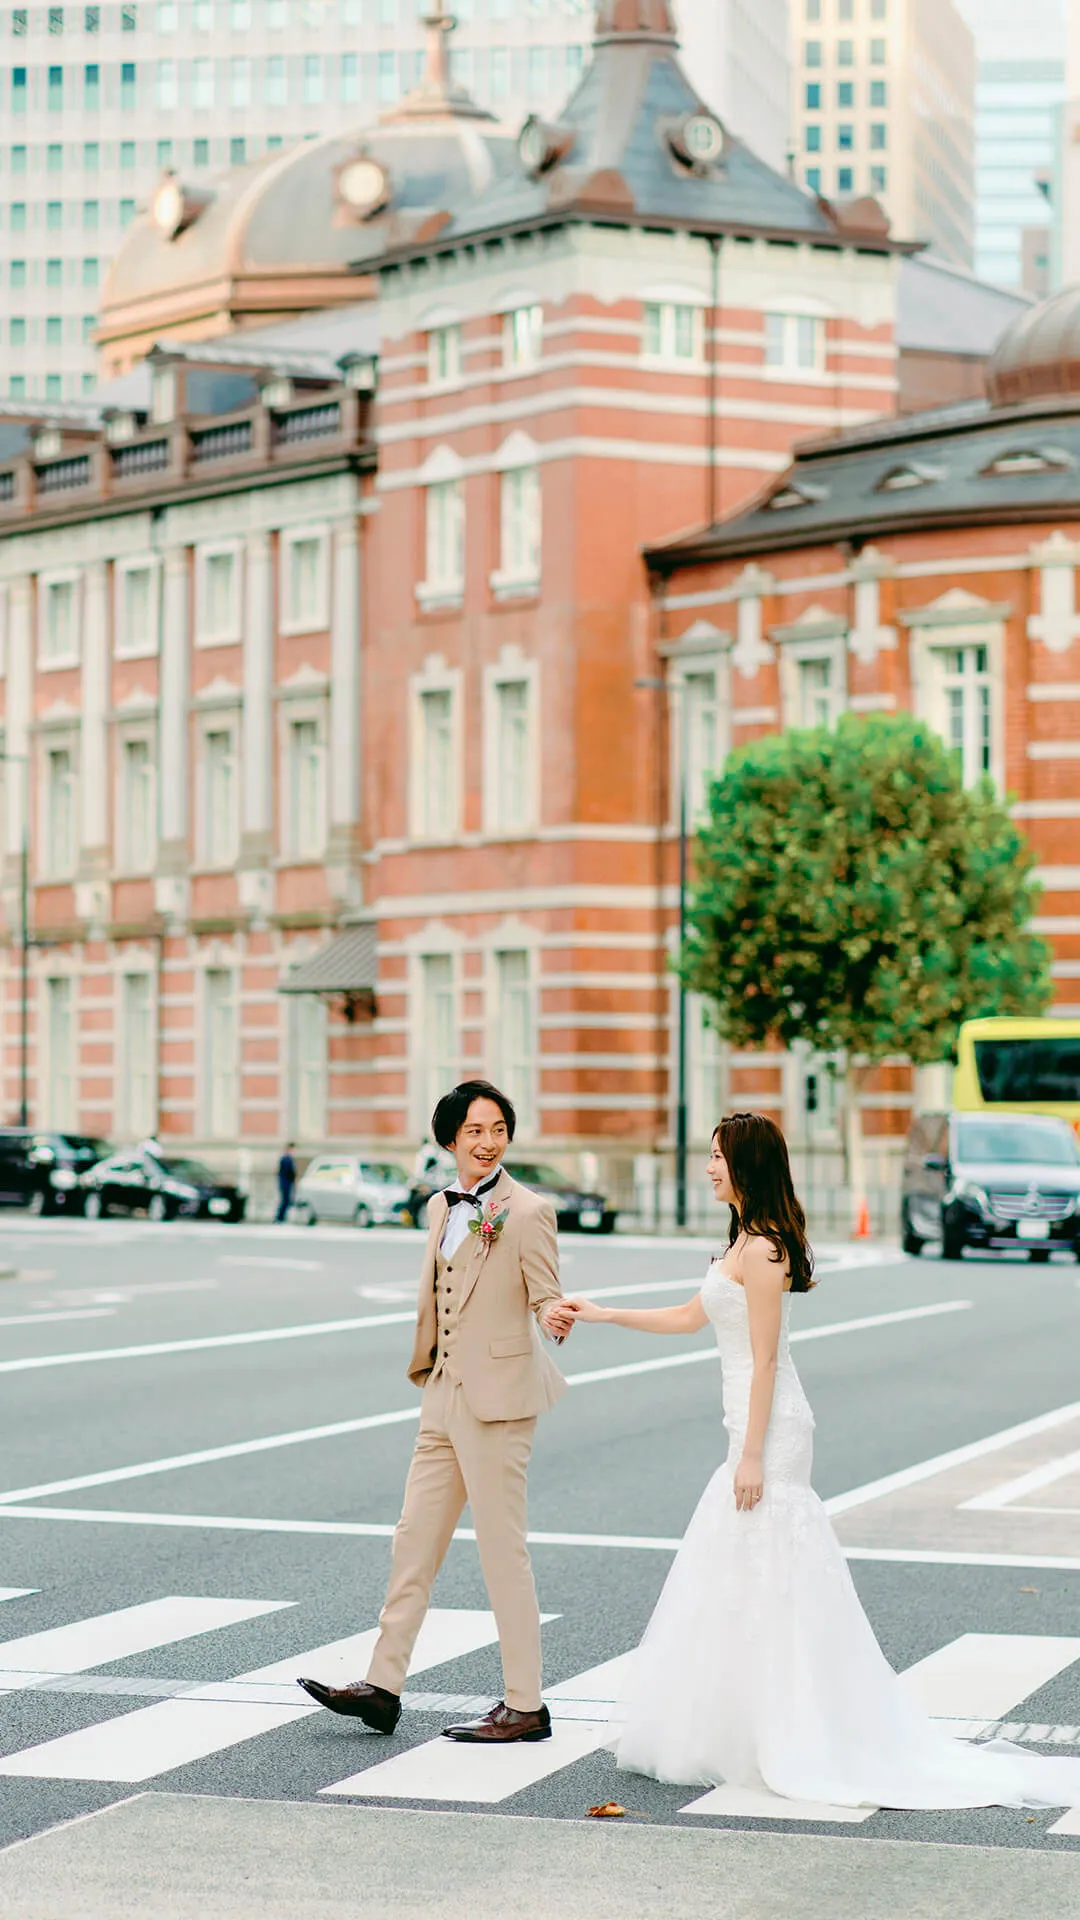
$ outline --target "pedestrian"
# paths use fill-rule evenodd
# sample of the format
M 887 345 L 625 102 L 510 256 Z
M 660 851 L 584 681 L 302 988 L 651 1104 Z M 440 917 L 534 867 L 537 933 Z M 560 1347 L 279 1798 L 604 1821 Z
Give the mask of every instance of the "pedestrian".
M 551 1203 L 514 1182 L 500 1164 L 514 1134 L 515 1112 L 509 1099 L 485 1080 L 460 1084 L 438 1102 L 432 1122 L 436 1142 L 455 1156 L 457 1180 L 433 1197 L 409 1379 L 423 1390 L 419 1431 L 395 1538 L 389 1584 L 367 1678 L 340 1687 L 305 1678 L 298 1682 L 322 1707 L 357 1718 L 378 1733 L 393 1734 L 400 1718 L 402 1689 L 434 1581 L 467 1499 L 503 1657 L 504 1699 L 477 1722 L 444 1729 L 456 1741 L 492 1744 L 549 1739 L 552 1723 L 541 1697 L 540 1621 L 526 1538 L 526 1475 L 537 1416 L 565 1392 L 565 1380 L 535 1339 L 533 1320 L 554 1341 L 562 1340 L 572 1322 L 560 1292 L 555 1216 Z
M 279 1202 L 275 1218 L 276 1223 L 286 1222 L 291 1207 L 296 1183 L 296 1168 L 293 1152 L 295 1143 L 289 1142 L 285 1147 L 278 1164 L 277 1174 L 279 1191 Z
M 789 1353 L 790 1303 L 814 1284 L 803 1210 L 794 1192 L 785 1140 L 771 1116 L 738 1112 L 720 1120 L 706 1171 L 716 1200 L 731 1208 L 728 1248 L 712 1261 L 700 1292 L 684 1305 L 647 1310 L 602 1307 L 582 1296 L 564 1302 L 578 1318 L 659 1334 L 691 1335 L 711 1324 L 719 1347 L 729 1454 L 705 1488 L 633 1664 L 613 1746 L 619 1767 L 675 1784 L 767 1789 L 790 1800 L 846 1807 L 940 1810 L 989 1806 L 1028 1807 L 1080 1805 L 1080 1759 L 1036 1756 L 1002 1739 L 981 1745 L 955 1737 L 921 1711 L 878 1647 L 825 1510 L 810 1484 L 814 1419 Z

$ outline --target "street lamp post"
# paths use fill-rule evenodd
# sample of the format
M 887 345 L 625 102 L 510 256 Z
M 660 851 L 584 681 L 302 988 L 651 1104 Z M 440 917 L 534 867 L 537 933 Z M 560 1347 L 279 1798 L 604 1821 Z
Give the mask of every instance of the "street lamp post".
M 24 1128 L 28 1125 L 29 1110 L 28 1095 L 28 1027 L 29 991 L 29 757 L 0 750 L 0 762 L 20 765 L 23 770 L 21 806 L 20 867 L 20 1076 L 19 1124 Z
M 678 936 L 680 953 L 685 942 L 687 913 L 688 871 L 688 824 L 686 678 L 673 685 L 662 677 L 645 677 L 634 682 L 637 687 L 679 697 L 678 756 Z M 675 1157 L 675 1218 L 677 1227 L 685 1228 L 688 1222 L 688 1125 L 687 994 L 681 975 L 678 984 L 676 1050 Z

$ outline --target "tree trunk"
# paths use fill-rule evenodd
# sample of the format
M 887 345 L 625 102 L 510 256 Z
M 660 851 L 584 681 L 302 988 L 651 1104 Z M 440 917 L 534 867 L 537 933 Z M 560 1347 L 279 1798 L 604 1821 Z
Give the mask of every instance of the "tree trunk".
M 856 1235 L 868 1233 L 869 1228 L 868 1204 L 866 1186 L 864 1145 L 859 1097 L 867 1072 L 866 1065 L 857 1065 L 849 1059 L 845 1075 L 845 1096 L 844 1133 L 846 1172 L 851 1205 L 851 1227 Z

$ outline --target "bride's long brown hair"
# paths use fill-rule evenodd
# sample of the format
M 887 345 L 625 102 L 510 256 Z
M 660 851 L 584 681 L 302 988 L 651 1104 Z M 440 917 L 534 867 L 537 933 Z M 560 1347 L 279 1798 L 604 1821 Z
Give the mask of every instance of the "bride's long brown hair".
M 723 1117 L 712 1136 L 727 1164 L 732 1186 L 739 1198 L 739 1205 L 732 1204 L 728 1247 L 733 1246 L 741 1233 L 760 1235 L 770 1243 L 777 1262 L 788 1262 L 792 1292 L 808 1291 L 813 1285 L 813 1255 L 807 1239 L 805 1213 L 795 1193 L 786 1141 L 780 1129 L 770 1117 L 756 1112 L 740 1112 Z

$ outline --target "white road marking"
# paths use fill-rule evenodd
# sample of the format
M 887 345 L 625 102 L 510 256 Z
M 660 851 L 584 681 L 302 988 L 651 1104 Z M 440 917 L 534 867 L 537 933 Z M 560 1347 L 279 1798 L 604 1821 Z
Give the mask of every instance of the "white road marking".
M 494 1748 L 477 1745 L 461 1745 L 441 1737 L 393 1757 L 320 1790 L 322 1795 L 495 1805 L 599 1749 L 610 1736 L 607 1722 L 554 1722 L 551 1737 L 542 1742 Z
M 1080 1557 L 1031 1554 L 988 1553 L 909 1548 L 863 1547 L 842 1545 L 842 1550 L 848 1560 L 910 1563 L 916 1564 L 996 1567 L 1018 1569 L 1039 1569 L 1063 1571 L 1080 1571 Z
M 1054 1429 L 1080 1417 L 1080 1402 L 1075 1402 L 989 1435 L 982 1439 L 951 1450 L 885 1476 L 825 1501 L 826 1510 L 832 1514 L 845 1512 L 936 1476 L 956 1466 L 963 1465 L 1010 1446 L 1019 1441 Z
M 1080 1470 L 1080 1451 L 1073 1451 L 962 1503 L 959 1510 L 994 1511 L 1007 1507 L 1030 1492 L 1034 1492 Z
M 98 1306 L 97 1307 L 63 1311 L 47 1311 L 41 1310 L 20 1315 L 0 1317 L 0 1327 L 7 1327 L 88 1319 L 102 1317 L 113 1317 L 115 1311 L 112 1307 Z
M 1080 1638 L 1036 1635 L 966 1633 L 906 1670 L 900 1679 L 922 1710 L 934 1716 L 965 1720 L 996 1720 L 1080 1658 Z
M 801 1821 L 834 1824 L 859 1824 L 871 1818 L 879 1809 L 875 1806 L 853 1808 L 789 1799 L 768 1792 L 736 1787 L 720 1786 L 709 1791 L 702 1797 L 679 1809 L 681 1815 L 700 1817 L 731 1816 L 742 1818 Z
M 279 1258 L 253 1255 L 235 1255 L 223 1254 L 218 1256 L 220 1264 L 237 1267 L 247 1267 L 312 1271 L 322 1271 L 325 1263 L 319 1260 Z
M 1068 1811 L 1055 1823 L 1047 1829 L 1047 1833 L 1080 1836 L 1080 1807 L 1074 1807 Z
M 0 1691 L 10 1691 L 33 1684 L 34 1677 L 44 1673 L 79 1673 L 202 1634 L 251 1620 L 283 1609 L 295 1603 L 170 1596 L 0 1643 Z
M 420 1419 L 418 1403 L 409 1408 L 225 1446 L 0 1493 L 0 1509 L 38 1499 L 233 1458 Z M 369 1316 L 359 1320 L 257 1334 L 245 1334 L 167 1344 L 160 1348 L 117 1349 L 121 1356 L 242 1344 L 347 1328 L 413 1323 L 413 1313 Z M 693 1364 L 718 1361 L 714 1345 L 705 1348 L 566 1376 L 568 1387 L 578 1387 Z M 797 1331 L 791 1341 L 820 1339 L 970 1308 L 971 1302 L 952 1301 L 855 1319 Z M 39 1365 L 38 1361 L 6 1363 L 7 1368 Z M 82 1357 L 99 1358 L 100 1353 Z
M 120 1361 L 223 1348 L 230 1348 L 329 1335 L 410 1323 L 415 1320 L 415 1313 L 371 1315 L 335 1321 L 181 1340 L 31 1357 L 0 1362 L 0 1373 L 24 1372 L 54 1367 L 110 1361 Z
M 0 1603 L 20 1597 L 29 1597 L 40 1590 L 37 1589 L 0 1588 Z
M 299 1690 L 288 1705 L 230 1698 L 219 1683 L 114 1718 L 0 1758 L 0 1776 L 133 1783 L 152 1779 L 322 1710 Z M 238 1676 L 234 1685 L 277 1685 L 303 1674 L 336 1684 L 363 1676 L 378 1632 L 370 1629 Z M 497 1637 L 493 1616 L 488 1612 L 431 1609 L 420 1632 L 410 1672 L 422 1671 L 491 1644 Z

